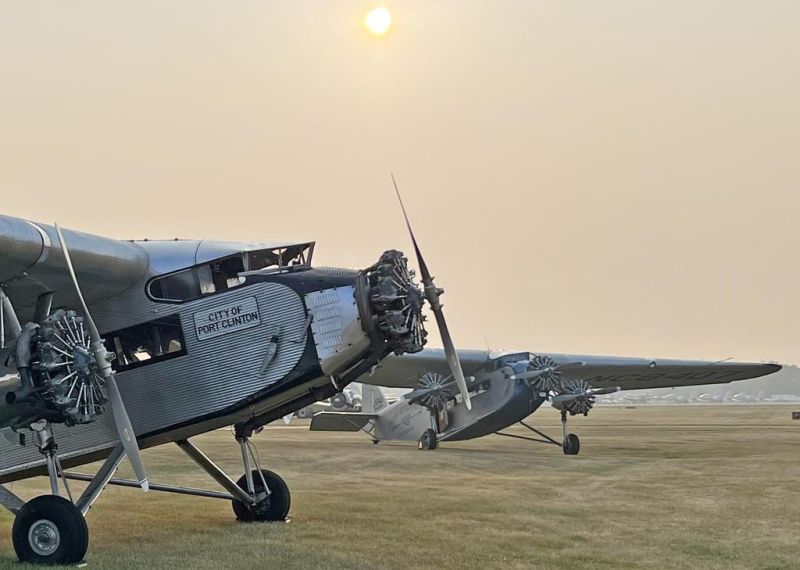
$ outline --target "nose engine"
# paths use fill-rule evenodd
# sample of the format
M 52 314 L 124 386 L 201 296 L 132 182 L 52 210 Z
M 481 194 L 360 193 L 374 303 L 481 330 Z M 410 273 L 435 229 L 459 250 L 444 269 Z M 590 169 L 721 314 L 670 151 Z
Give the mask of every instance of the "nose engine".
M 353 285 L 339 285 L 306 294 L 305 299 L 320 365 L 324 374 L 341 379 L 340 387 L 354 380 L 389 354 L 400 355 L 422 351 L 427 335 L 423 323 L 422 307 L 424 302 L 423 293 L 414 281 L 415 273 L 408 268 L 407 259 L 400 251 L 390 250 L 383 253 L 378 262 L 354 275 Z
M 414 281 L 415 275 L 414 271 L 408 269 L 407 260 L 400 251 L 390 250 L 383 253 L 379 261 L 362 272 L 360 281 L 356 289 L 357 301 L 365 331 L 376 346 L 381 346 L 397 355 L 419 352 L 425 345 L 427 333 L 423 327 L 424 318 L 421 312 L 424 300 L 422 292 Z

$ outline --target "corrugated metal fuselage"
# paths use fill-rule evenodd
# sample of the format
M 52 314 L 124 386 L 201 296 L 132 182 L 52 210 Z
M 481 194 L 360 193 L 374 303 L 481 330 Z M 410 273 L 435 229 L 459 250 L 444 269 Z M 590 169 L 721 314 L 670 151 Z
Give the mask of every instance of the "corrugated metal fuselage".
M 185 345 L 185 354 L 160 362 L 146 364 L 117 373 L 118 384 L 142 448 L 189 437 L 217 428 L 266 416 L 272 411 L 282 415 L 294 409 L 293 403 L 319 400 L 336 392 L 328 377 L 323 374 L 309 320 L 305 296 L 315 291 L 336 290 L 345 302 L 357 276 L 356 271 L 304 269 L 300 271 L 248 276 L 245 283 L 236 288 L 180 304 L 155 303 L 145 295 L 146 278 L 120 296 L 89 306 L 101 332 L 109 332 L 167 316 L 177 316 L 181 324 Z M 55 425 L 54 430 L 62 462 L 67 466 L 93 461 L 108 453 L 118 441 L 110 413 L 106 413 L 94 423 L 70 427 Z M 43 459 L 34 445 L 17 446 L 0 439 L 0 482 L 23 478 L 42 471 Z M 220 315 L 244 306 L 258 314 L 248 322 L 214 328 L 202 328 L 209 315 Z

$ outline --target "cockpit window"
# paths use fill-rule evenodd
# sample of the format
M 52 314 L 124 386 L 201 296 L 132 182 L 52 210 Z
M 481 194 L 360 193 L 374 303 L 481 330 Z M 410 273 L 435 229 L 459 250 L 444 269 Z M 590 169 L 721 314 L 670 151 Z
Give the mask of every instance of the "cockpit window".
M 314 243 L 309 243 L 241 253 L 156 278 L 150 281 L 147 290 L 151 300 L 165 302 L 180 303 L 240 286 L 247 279 L 242 275 L 252 271 L 283 271 L 310 266 Z
M 247 259 L 248 264 L 247 271 L 258 271 L 272 268 L 277 269 L 282 269 L 310 265 L 313 248 L 314 243 L 309 243 L 252 252 L 247 253 Z
M 149 288 L 150 295 L 154 300 L 179 301 L 195 298 L 201 296 L 195 269 L 187 269 L 151 281 Z

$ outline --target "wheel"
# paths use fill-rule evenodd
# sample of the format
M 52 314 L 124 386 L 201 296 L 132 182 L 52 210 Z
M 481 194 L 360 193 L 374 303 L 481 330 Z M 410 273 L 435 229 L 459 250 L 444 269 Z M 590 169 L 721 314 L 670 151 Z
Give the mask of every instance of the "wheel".
M 578 455 L 580 448 L 580 442 L 579 437 L 575 434 L 570 433 L 568 435 L 566 444 L 562 447 L 564 454 L 569 455 Z
M 232 500 L 232 507 L 238 521 L 246 522 L 284 521 L 289 513 L 291 498 L 289 489 L 284 480 L 274 472 L 267 470 L 260 470 L 271 493 L 259 503 L 252 506 L 238 500 Z M 253 470 L 252 474 L 255 491 L 258 495 L 265 490 L 258 470 Z M 236 482 L 239 487 L 247 492 L 247 482 L 245 474 Z
M 376 445 L 380 443 L 380 440 L 377 439 L 373 439 L 372 442 L 375 446 Z
M 34 498 L 24 505 L 16 516 L 12 530 L 12 540 L 15 551 L 20 561 L 44 564 L 74 564 L 82 561 L 87 550 L 89 534 L 86 522 L 82 514 L 69 500 L 53 495 L 45 495 Z
M 437 445 L 437 438 L 436 434 L 433 429 L 427 429 L 420 438 L 418 448 L 425 450 L 431 450 L 436 449 Z
M 296 416 L 300 419 L 306 419 L 311 417 L 312 416 L 312 412 L 310 407 L 306 407 L 302 408 L 296 412 Z

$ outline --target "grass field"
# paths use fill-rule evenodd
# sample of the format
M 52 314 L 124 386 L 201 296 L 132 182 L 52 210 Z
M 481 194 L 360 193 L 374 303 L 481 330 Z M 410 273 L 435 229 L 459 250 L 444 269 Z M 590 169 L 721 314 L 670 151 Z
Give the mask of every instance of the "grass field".
M 791 421 L 791 406 L 712 406 L 680 407 L 601 408 L 570 423 L 582 439 L 581 455 L 567 458 L 557 448 L 496 436 L 444 445 L 437 451 L 419 451 L 412 444 L 388 443 L 373 446 L 363 434 L 309 433 L 302 424 L 271 427 L 254 438 L 264 465 L 284 476 L 293 493 L 291 523 L 237 524 L 227 501 L 111 487 L 105 491 L 88 516 L 91 538 L 87 559 L 89 568 L 648 568 L 800 568 L 800 421 Z M 173 445 L 144 451 L 151 481 L 215 488 L 215 484 Z M 217 431 L 192 440 L 237 479 L 241 471 L 238 448 L 227 431 Z M 10 544 L 11 515 L 0 514 L 0 568 L 22 569 Z M 47 491 L 45 478 L 11 484 L 10 489 L 26 498 Z M 544 409 L 530 419 L 557 435 L 558 413 Z M 128 477 L 127 463 L 119 472 Z

